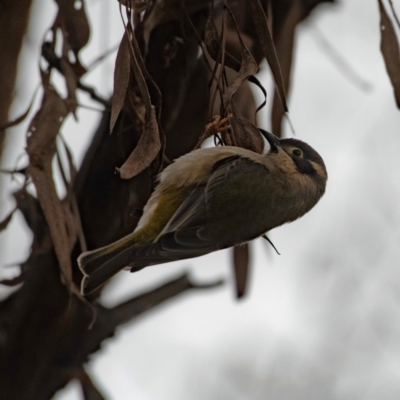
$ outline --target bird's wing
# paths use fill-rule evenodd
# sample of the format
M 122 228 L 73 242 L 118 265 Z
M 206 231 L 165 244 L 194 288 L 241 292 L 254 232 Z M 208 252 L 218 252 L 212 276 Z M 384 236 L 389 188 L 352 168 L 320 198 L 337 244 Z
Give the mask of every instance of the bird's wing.
M 216 163 L 208 180 L 196 187 L 181 205 L 154 243 L 134 248 L 131 259 L 132 271 L 147 266 L 182 259 L 195 257 L 250 240 L 266 231 L 264 219 L 259 217 L 259 209 L 268 206 L 268 200 L 257 194 L 260 189 L 260 181 L 263 186 L 261 195 L 265 193 L 265 187 L 262 183 L 268 180 L 269 171 L 264 165 L 240 156 L 234 156 L 223 159 Z
M 219 187 L 218 186 L 225 181 L 229 170 L 233 167 L 239 167 L 235 162 L 241 159 L 247 160 L 238 156 L 230 156 L 218 161 L 213 167 L 211 176 L 205 181 L 197 186 L 182 203 L 160 234 L 159 237 L 166 233 L 180 230 L 182 227 L 195 226 L 203 226 L 206 215 L 205 210 L 206 192 L 213 186 Z

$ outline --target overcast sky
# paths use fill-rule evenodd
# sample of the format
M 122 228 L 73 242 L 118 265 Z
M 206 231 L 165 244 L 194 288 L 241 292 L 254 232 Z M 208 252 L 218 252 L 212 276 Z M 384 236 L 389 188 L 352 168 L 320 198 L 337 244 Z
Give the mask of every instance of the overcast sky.
M 398 162 L 400 151 L 400 117 L 380 52 L 379 12 L 377 0 L 344 0 L 335 6 L 323 5 L 298 29 L 291 95 L 289 101 L 290 117 L 298 137 L 311 145 L 324 157 L 329 175 L 327 193 L 314 210 L 297 222 L 277 229 L 270 235 L 281 254 L 277 256 L 263 240 L 255 241 L 252 246 L 255 250 L 249 295 L 242 302 L 235 301 L 230 268 L 230 252 L 223 251 L 197 259 L 148 268 L 137 274 L 120 273 L 104 292 L 103 304 L 113 305 L 189 269 L 193 277 L 201 282 L 225 277 L 227 285 L 213 291 L 186 294 L 118 330 L 116 336 L 104 343 L 102 351 L 95 355 L 87 367 L 96 383 L 109 400 L 266 400 L 336 399 L 363 400 L 400 399 L 400 182 Z M 82 55 L 87 63 L 119 42 L 122 32 L 117 1 L 87 0 L 93 30 L 92 41 Z M 4 265 L 22 262 L 29 253 L 30 234 L 25 232 L 21 218 L 16 214 L 8 232 L 0 233 L 0 252 L 5 255 Z M 99 117 L 95 111 L 79 110 L 79 125 L 70 119 L 61 132 L 80 161 Z M 31 20 L 42 21 L 32 27 L 22 61 L 36 56 L 45 29 L 50 26 L 55 9 L 36 0 Z M 38 81 L 37 71 L 34 67 L 20 75 L 13 113 L 17 115 L 28 106 L 27 93 L 32 93 Z M 114 54 L 88 78 L 103 95 L 111 95 Z M 24 128 L 13 128 L 13 143 L 8 147 L 6 165 L 13 168 L 16 156 L 23 154 Z M 79 385 L 72 383 L 56 395 L 56 400 L 75 400 L 81 397 Z M 0 197 L 1 217 L 14 206 L 7 192 L 17 187 L 6 180 L 7 187 Z M 329 50 L 330 46 L 342 57 L 356 75 L 352 77 L 340 68 Z M 268 89 L 272 86 L 265 64 L 259 77 Z M 269 129 L 268 115 L 266 110 L 260 118 L 260 125 Z M 392 1 L 400 14 L 400 0 Z M 12 274 L 13 270 L 7 267 L 3 274 Z M 81 95 L 80 101 L 88 104 L 88 99 Z

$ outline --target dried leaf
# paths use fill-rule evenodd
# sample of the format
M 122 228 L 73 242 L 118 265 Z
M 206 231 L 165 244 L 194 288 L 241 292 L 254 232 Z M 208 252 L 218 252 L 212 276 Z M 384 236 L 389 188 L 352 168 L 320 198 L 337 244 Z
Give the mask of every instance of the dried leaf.
M 14 213 L 16 209 L 15 209 L 11 211 L 7 217 L 6 217 L 1 221 L 0 222 L 0 232 L 1 232 L 6 229 L 11 220 Z
M 296 28 L 303 17 L 303 8 L 301 3 L 297 2 L 292 2 L 281 28 L 279 38 L 276 44 L 276 49 L 279 56 L 280 65 L 283 77 L 286 93 L 288 93 L 290 86 L 290 79 L 293 55 L 294 40 Z M 273 104 L 271 116 L 272 130 L 279 138 L 282 134 L 282 119 L 284 115 L 284 112 L 278 90 L 278 88 L 275 88 L 273 100 Z
M 52 158 L 56 151 L 55 140 L 62 124 L 68 114 L 68 109 L 64 102 L 52 86 L 45 86 L 45 92 L 40 110 L 37 113 L 30 124 L 27 142 L 27 151 L 30 158 L 30 164 L 42 169 L 45 163 L 51 164 Z
M 238 299 L 244 296 L 246 292 L 247 285 L 249 272 L 249 249 L 248 244 L 243 244 L 245 245 L 235 246 L 233 249 L 234 267 L 236 288 L 236 292 Z
M 146 119 L 143 133 L 137 145 L 124 164 L 116 170 L 120 173 L 121 178 L 126 179 L 130 179 L 138 174 L 148 167 L 158 154 L 161 148 L 160 136 L 154 106 L 151 106 L 151 110 L 150 114 L 146 113 Z
M 158 26 L 172 20 L 179 20 L 182 16 L 183 9 L 182 11 L 183 4 L 189 16 L 203 9 L 207 8 L 211 4 L 211 0 L 185 0 L 184 2 L 181 0 L 164 0 L 155 2 L 151 12 L 144 16 L 144 30 L 143 35 L 145 43 L 145 48 L 147 48 L 152 31 Z
M 248 3 L 258 36 L 262 48 L 270 67 L 275 80 L 276 84 L 282 103 L 283 108 L 286 112 L 288 111 L 287 102 L 284 83 L 281 70 L 275 49 L 271 33 L 270 32 L 266 16 L 259 0 L 249 0 Z
M 211 12 L 207 21 L 205 29 L 204 38 L 205 44 L 208 52 L 214 61 L 218 62 L 218 56 L 220 51 L 220 47 L 218 37 L 218 31 L 214 20 L 214 16 L 213 12 Z
M 114 91 L 112 101 L 111 115 L 110 122 L 110 132 L 112 132 L 125 100 L 127 89 L 129 84 L 130 70 L 131 69 L 130 62 L 130 56 L 128 38 L 126 32 L 125 32 L 120 44 L 116 59 L 114 75 Z
M 71 182 L 70 182 L 72 186 L 74 185 L 77 174 L 78 173 L 75 165 L 72 152 L 68 145 L 62 136 L 60 136 L 67 156 L 69 170 L 70 174 Z
M 132 8 L 137 12 L 142 12 L 146 10 L 148 5 L 148 1 L 146 0 L 118 0 L 121 5 Z
M 21 275 L 20 275 L 16 277 L 11 279 L 6 279 L 0 280 L 0 284 L 10 287 L 13 287 L 18 285 L 24 282 Z
M 78 295 L 79 291 L 74 286 L 72 279 L 72 269 L 70 257 L 71 249 L 70 245 L 71 241 L 70 234 L 67 229 L 68 222 L 65 216 L 65 211 L 58 197 L 53 179 L 52 166 L 52 160 L 56 150 L 56 146 L 55 141 L 61 125 L 68 114 L 68 110 L 66 104 L 58 94 L 51 86 L 44 84 L 44 95 L 41 108 L 37 113 L 32 122 L 29 130 L 30 134 L 27 140 L 27 151 L 30 161 L 28 171 L 35 185 L 38 199 L 46 219 L 59 263 L 63 280 L 65 284 L 70 290 Z M 43 82 L 47 82 L 47 76 L 44 74 Z
M 63 76 L 64 74 L 67 90 L 67 96 L 66 103 L 70 112 L 75 113 L 78 103 L 76 94 L 77 86 L 77 78 L 75 74 L 73 69 L 70 64 L 69 61 L 62 57 L 61 61 L 61 65 Z
M 66 218 L 72 213 L 73 219 L 71 229 L 74 229 L 78 237 L 80 246 L 82 252 L 87 250 L 86 239 L 83 230 L 81 218 L 75 192 L 73 190 L 77 174 L 77 170 L 74 162 L 72 153 L 68 145 L 65 141 L 61 135 L 62 142 L 67 156 L 68 164 L 70 175 L 70 180 L 71 181 L 67 182 L 59 153 L 57 151 L 57 158 L 67 192 L 65 200 L 69 199 L 69 203 L 65 204 L 67 211 L 70 209 L 71 213 L 66 212 Z
M 67 1 L 63 0 L 56 0 L 59 7 L 59 13 L 58 18 L 64 22 L 60 25 L 65 27 L 66 33 L 64 37 L 67 37 L 71 47 L 76 55 L 88 42 L 90 37 L 90 29 L 85 9 L 84 0 L 71 0 Z
M 381 33 L 381 51 L 383 55 L 388 75 L 392 84 L 395 96 L 397 107 L 400 108 L 400 58 L 399 43 L 391 20 L 387 14 L 384 6 L 381 0 L 379 0 L 379 7 L 381 19 L 380 21 Z
M 254 76 L 250 76 L 248 80 L 250 82 L 256 85 L 262 92 L 264 96 L 264 99 L 260 106 L 258 106 L 256 110 L 256 114 L 266 105 L 267 101 L 267 92 L 266 90 L 259 80 Z
M 218 32 L 217 28 L 215 24 L 213 13 L 210 13 L 205 29 L 204 39 L 207 50 L 212 59 L 216 62 L 219 62 L 218 58 L 220 53 L 220 46 L 218 38 Z M 225 52 L 225 65 L 230 68 L 238 72 L 240 70 L 241 64 L 238 60 L 226 51 Z
M 147 71 L 144 65 L 144 63 L 137 44 L 135 35 L 132 29 L 131 25 L 125 26 L 125 33 L 127 34 L 129 47 L 130 57 L 130 66 L 131 66 L 143 100 L 146 110 L 146 114 L 150 115 L 152 106 L 150 96 L 145 78 L 143 77 L 145 72 L 147 76 Z M 131 40 L 128 40 L 130 36 Z
M 225 91 L 223 95 L 223 102 L 224 106 L 228 109 L 228 112 L 232 112 L 234 107 L 231 107 L 232 98 L 243 83 L 249 77 L 256 74 L 258 70 L 258 66 L 256 62 L 242 39 L 235 20 L 233 15 L 228 8 L 236 28 L 241 47 L 241 65 L 238 74 L 236 78 L 228 87 Z
M 233 97 L 242 84 L 246 80 L 257 72 L 258 68 L 257 64 L 251 54 L 247 48 L 243 48 L 243 54 L 241 67 L 236 78 L 232 83 L 225 91 L 223 97 L 224 104 L 227 105 L 231 102 Z
M 136 147 L 122 166 L 117 169 L 122 179 L 130 179 L 138 174 L 150 165 L 155 159 L 161 149 L 160 132 L 157 117 L 154 106 L 152 105 L 148 88 L 144 75 L 150 77 L 146 69 L 134 34 L 131 25 L 126 26 L 126 36 L 132 40 L 128 40 L 130 56 L 130 65 L 133 71 L 146 111 L 144 130 Z M 154 84 L 157 91 L 159 91 L 157 86 Z
M 257 127 L 251 122 L 245 118 L 236 115 L 239 113 L 235 109 L 235 115 L 231 123 L 235 137 L 237 146 L 245 148 L 255 152 L 262 155 L 264 148 L 264 142 Z

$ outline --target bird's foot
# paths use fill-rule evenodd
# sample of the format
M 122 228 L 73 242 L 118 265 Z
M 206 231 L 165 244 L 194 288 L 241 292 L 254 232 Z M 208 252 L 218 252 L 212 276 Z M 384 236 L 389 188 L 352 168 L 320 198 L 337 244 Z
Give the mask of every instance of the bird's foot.
M 212 119 L 212 120 L 213 121 L 206 125 L 206 128 L 203 136 L 207 138 L 219 133 L 227 131 L 231 126 L 229 123 L 232 118 L 232 114 L 228 114 L 227 117 L 223 118 L 219 115 L 215 115 Z
M 212 119 L 212 122 L 211 122 L 206 125 L 204 133 L 201 135 L 197 144 L 194 149 L 196 149 L 200 148 L 202 143 L 207 139 L 210 137 L 222 132 L 224 132 L 231 128 L 231 126 L 229 122 L 232 118 L 232 114 L 228 114 L 227 117 L 223 118 L 219 115 L 215 115 Z

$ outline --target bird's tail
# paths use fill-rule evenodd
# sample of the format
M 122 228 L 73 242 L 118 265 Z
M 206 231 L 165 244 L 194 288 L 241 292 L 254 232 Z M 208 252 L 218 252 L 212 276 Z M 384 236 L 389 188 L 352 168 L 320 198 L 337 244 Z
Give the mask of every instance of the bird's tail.
M 81 290 L 82 294 L 86 295 L 92 292 L 104 284 L 117 273 L 122 269 L 132 263 L 135 251 L 135 245 L 134 234 L 131 234 L 109 245 L 90 251 L 82 253 L 78 258 L 78 265 L 84 275 L 81 286 Z

